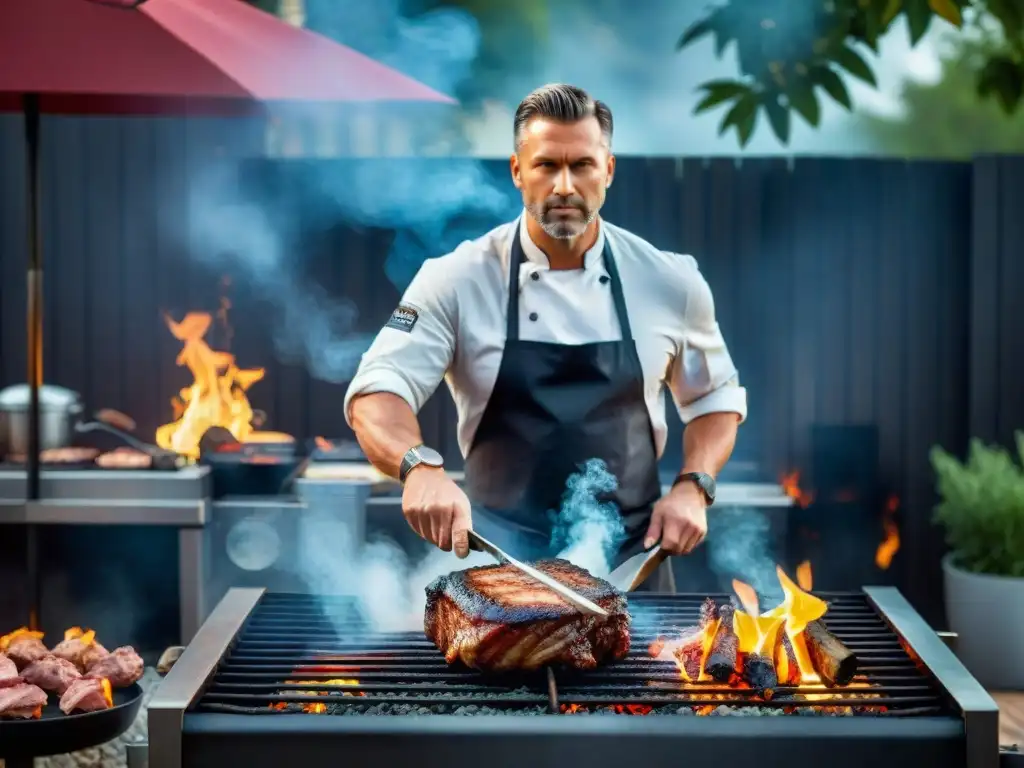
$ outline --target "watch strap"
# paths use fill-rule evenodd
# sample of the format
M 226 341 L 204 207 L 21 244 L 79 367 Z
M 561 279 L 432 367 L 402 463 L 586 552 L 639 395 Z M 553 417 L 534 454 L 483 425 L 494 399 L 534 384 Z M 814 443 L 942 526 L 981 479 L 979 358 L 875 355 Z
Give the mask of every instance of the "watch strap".
M 708 506 L 714 505 L 715 500 L 716 482 L 712 476 L 706 473 L 700 472 L 680 472 L 676 477 L 672 484 L 673 488 L 683 482 L 693 482 L 701 491 L 704 496 Z
M 414 446 L 405 453 L 400 464 L 399 473 L 399 479 L 400 483 L 404 484 L 409 472 L 422 461 L 415 449 L 419 446 Z
M 438 467 L 443 466 L 443 460 L 440 459 L 440 454 L 422 444 L 419 444 L 409 449 L 403 457 L 399 469 L 399 479 L 400 483 L 404 484 L 409 473 L 413 469 L 422 464 Z M 428 456 L 424 456 L 423 453 L 433 454 L 439 458 L 432 460 Z M 422 454 L 419 449 L 426 449 Z

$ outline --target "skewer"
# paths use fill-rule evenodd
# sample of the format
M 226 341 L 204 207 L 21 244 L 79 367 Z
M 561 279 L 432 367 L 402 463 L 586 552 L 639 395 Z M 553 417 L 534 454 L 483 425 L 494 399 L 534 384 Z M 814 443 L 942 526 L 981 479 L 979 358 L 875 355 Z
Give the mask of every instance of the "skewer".
M 559 714 L 560 708 L 557 691 L 557 686 L 553 670 L 549 665 L 546 669 L 549 702 L 548 703 L 550 714 Z

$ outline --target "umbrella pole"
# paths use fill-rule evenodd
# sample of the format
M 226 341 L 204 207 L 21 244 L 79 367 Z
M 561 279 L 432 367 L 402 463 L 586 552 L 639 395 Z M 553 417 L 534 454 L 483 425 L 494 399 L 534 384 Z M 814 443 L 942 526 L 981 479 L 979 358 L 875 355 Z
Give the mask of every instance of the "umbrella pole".
M 37 501 L 40 497 L 40 388 L 43 382 L 42 335 L 42 285 L 43 277 L 39 214 L 39 144 L 40 122 L 39 94 L 24 94 L 25 137 L 28 165 L 27 170 L 28 192 L 28 232 L 29 260 L 27 276 L 27 332 L 28 380 L 30 391 L 27 457 L 27 501 Z M 38 630 L 40 625 L 39 600 L 40 595 L 37 528 L 30 523 L 26 528 L 26 556 L 30 625 L 33 630 Z

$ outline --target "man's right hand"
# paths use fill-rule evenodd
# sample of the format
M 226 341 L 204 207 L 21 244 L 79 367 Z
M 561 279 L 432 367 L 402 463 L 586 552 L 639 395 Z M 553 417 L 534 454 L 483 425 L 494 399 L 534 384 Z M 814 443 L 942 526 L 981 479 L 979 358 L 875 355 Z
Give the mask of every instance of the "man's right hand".
M 469 552 L 468 531 L 472 529 L 471 506 L 468 498 L 461 488 L 440 468 L 421 465 L 411 470 L 406 478 L 402 500 L 403 513 L 410 526 L 424 539 L 434 544 L 444 551 L 454 551 L 459 558 L 465 558 Z

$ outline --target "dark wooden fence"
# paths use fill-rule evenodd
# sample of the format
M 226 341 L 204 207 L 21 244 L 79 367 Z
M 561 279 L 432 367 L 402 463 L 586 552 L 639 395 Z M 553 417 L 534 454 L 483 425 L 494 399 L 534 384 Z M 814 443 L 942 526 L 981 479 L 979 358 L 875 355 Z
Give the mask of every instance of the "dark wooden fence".
M 1017 393 L 1024 374 L 1024 325 L 1011 300 L 1024 284 L 1024 266 L 1010 255 L 1024 240 L 1024 224 L 1014 203 L 1024 198 L 1024 161 L 990 157 L 968 164 L 859 159 L 725 159 L 621 158 L 604 215 L 668 250 L 695 254 L 714 291 L 720 323 L 750 394 L 750 414 L 737 454 L 760 463 L 772 475 L 811 466 L 811 425 L 876 425 L 880 435 L 878 469 L 883 484 L 901 498 L 903 549 L 894 567 L 909 595 L 930 612 L 942 541 L 929 521 L 934 497 L 927 450 L 936 443 L 959 452 L 971 434 L 1005 441 L 1024 420 L 1024 398 Z M 91 406 L 124 409 L 148 432 L 171 417 L 169 399 L 189 378 L 174 362 L 181 345 L 169 334 L 160 313 L 216 309 L 225 269 L 209 258 L 186 203 L 195 174 L 257 151 L 259 135 L 246 123 L 52 118 L 44 121 L 45 379 L 80 391 Z M 396 234 L 368 223 L 354 224 L 324 204 L 324 191 L 304 182 L 310 161 L 249 160 L 239 166 L 240 188 L 275 220 L 289 222 L 286 261 L 330 296 L 350 298 L 359 309 L 358 329 L 371 333 L 383 323 L 401 294 L 385 273 L 384 261 Z M 250 391 L 254 405 L 268 412 L 270 426 L 303 437 L 348 435 L 340 408 L 345 384 L 317 381 L 302 361 L 281 361 L 272 340 L 283 319 L 249 275 L 240 272 L 231 276 L 233 350 L 243 366 L 265 366 L 268 375 Z M 0 124 L 0 385 L 24 380 L 24 184 L 20 126 L 6 118 Z M 455 455 L 453 409 L 444 387 L 422 415 L 428 441 Z M 332 161 L 335 182 L 352 172 L 354 161 Z M 679 428 L 676 424 L 666 463 L 679 462 Z M 506 175 L 503 162 L 485 161 L 485 171 L 499 180 Z

